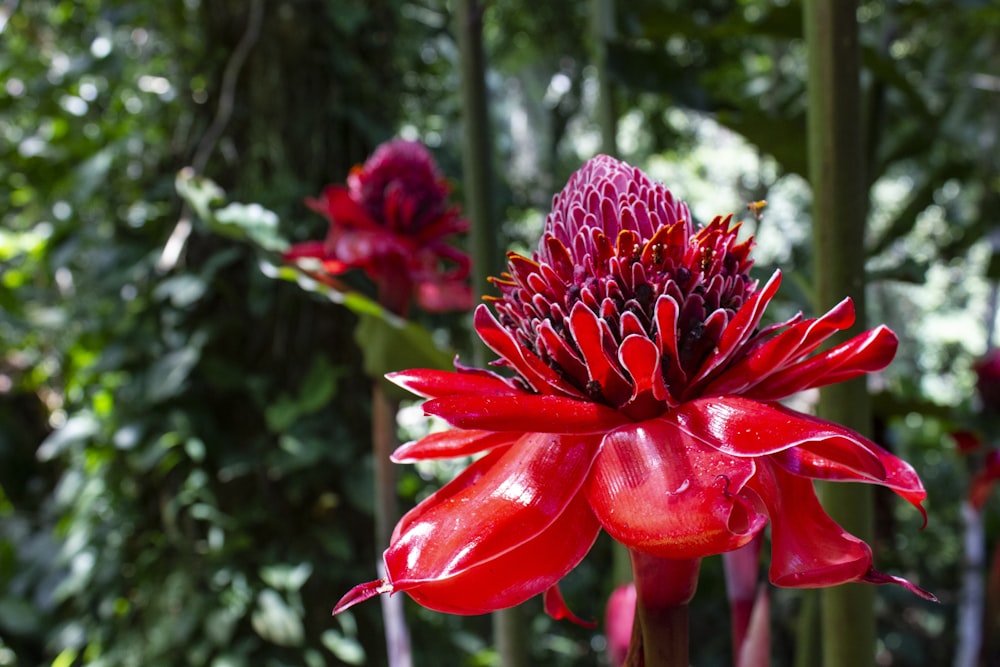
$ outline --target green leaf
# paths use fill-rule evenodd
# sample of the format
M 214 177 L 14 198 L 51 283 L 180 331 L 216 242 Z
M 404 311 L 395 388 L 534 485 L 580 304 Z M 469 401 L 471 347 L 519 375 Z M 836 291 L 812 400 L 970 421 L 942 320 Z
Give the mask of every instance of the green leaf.
M 416 324 L 393 315 L 373 301 L 353 292 L 345 297 L 344 304 L 358 315 L 359 320 L 355 331 L 355 339 L 364 354 L 364 370 L 371 378 L 380 378 L 389 372 L 414 368 L 451 369 L 454 355 L 439 348 L 430 331 Z
M 311 576 L 313 569 L 311 563 L 303 562 L 295 565 L 284 563 L 266 566 L 262 568 L 260 574 L 262 579 L 272 588 L 291 592 L 298 591 Z
M 266 589 L 258 595 L 256 608 L 251 616 L 251 624 L 259 636 L 272 643 L 284 646 L 298 646 L 302 644 L 304 637 L 304 628 L 299 614 L 288 605 L 281 595 L 271 589 Z
M 335 394 L 337 382 L 341 372 L 333 367 L 325 357 L 320 356 L 310 368 L 302 384 L 297 398 L 284 394 L 266 408 L 265 415 L 269 430 L 276 433 L 287 431 L 299 418 L 317 412 L 325 406 Z
M 224 190 L 211 180 L 197 175 L 191 169 L 187 168 L 180 171 L 175 180 L 175 189 L 210 230 L 222 236 L 250 243 L 268 252 L 283 252 L 290 244 L 279 234 L 279 218 L 275 213 L 256 203 L 246 204 L 238 202 L 226 203 Z
M 278 215 L 256 203 L 246 204 L 234 202 L 215 212 L 207 221 L 212 229 L 218 233 L 239 238 L 243 236 L 265 250 L 276 252 L 282 252 L 289 246 L 288 242 L 279 235 L 278 228 Z

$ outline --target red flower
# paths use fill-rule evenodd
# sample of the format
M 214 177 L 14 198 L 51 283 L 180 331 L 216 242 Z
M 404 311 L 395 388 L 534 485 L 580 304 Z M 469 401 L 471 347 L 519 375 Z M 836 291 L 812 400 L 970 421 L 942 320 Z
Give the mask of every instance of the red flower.
M 973 476 L 970 486 L 969 501 L 976 510 L 981 511 L 986 502 L 993 487 L 1000 478 L 1000 450 L 992 450 L 986 456 L 979 471 Z
M 867 482 L 886 486 L 919 508 L 926 493 L 910 465 L 848 428 L 788 409 L 776 401 L 796 392 L 850 379 L 886 367 L 896 351 L 897 339 L 884 325 L 822 352 L 815 352 L 827 338 L 853 324 L 853 305 L 847 299 L 824 316 L 759 327 L 762 314 L 779 286 L 778 272 L 761 288 L 749 277 L 751 240 L 740 242 L 729 217 L 694 230 L 687 207 L 638 170 L 604 155 L 587 162 L 554 200 L 539 247 L 531 258 L 509 254 L 508 273 L 495 281 L 501 296 L 475 310 L 475 330 L 514 377 L 459 366 L 456 372 L 413 370 L 389 375 L 394 382 L 428 399 L 423 408 L 458 427 L 402 446 L 393 455 L 398 462 L 485 453 L 456 478 L 403 517 L 384 556 L 387 578 L 355 587 L 337 604 L 336 612 L 379 593 L 405 591 L 421 605 L 448 613 L 475 614 L 515 605 L 539 593 L 555 599 L 557 582 L 584 557 L 602 528 L 629 549 L 665 559 L 695 559 L 739 548 L 771 524 L 771 581 L 784 587 L 820 587 L 847 582 L 898 583 L 921 595 L 929 595 L 903 579 L 874 571 L 870 546 L 844 531 L 825 513 L 814 493 L 812 479 Z
M 346 186 L 328 185 L 320 198 L 306 200 L 311 208 L 329 219 L 330 227 L 325 241 L 296 244 L 285 254 L 286 259 L 319 258 L 328 273 L 339 274 L 353 268 L 363 269 L 379 286 L 379 301 L 393 312 L 404 314 L 414 296 L 422 308 L 432 312 L 469 309 L 472 304 L 471 288 L 466 284 L 470 266 L 469 257 L 444 241 L 449 235 L 466 231 L 469 225 L 448 202 L 449 188 L 426 148 L 418 142 L 397 139 L 381 144 L 363 166 L 355 166 L 349 174 Z
M 973 368 L 977 376 L 977 389 L 985 411 L 990 412 L 1000 411 L 1000 349 L 993 349 L 974 364 Z

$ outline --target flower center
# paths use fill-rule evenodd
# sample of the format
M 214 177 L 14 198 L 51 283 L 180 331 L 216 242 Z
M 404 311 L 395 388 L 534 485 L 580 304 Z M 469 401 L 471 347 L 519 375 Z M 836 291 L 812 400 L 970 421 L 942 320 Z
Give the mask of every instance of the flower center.
M 718 218 L 695 232 L 686 219 L 659 226 L 647 240 L 635 229 L 620 228 L 614 240 L 597 226 L 582 226 L 572 240 L 547 232 L 532 260 L 511 252 L 506 275 L 494 280 L 502 296 L 493 300 L 501 325 L 559 376 L 592 399 L 624 409 L 637 400 L 637 387 L 647 379 L 635 377 L 637 368 L 659 374 L 669 395 L 654 408 L 660 412 L 685 399 L 691 381 L 697 377 L 700 367 L 717 344 L 728 322 L 755 288 L 749 276 L 751 240 L 737 242 L 738 225 L 729 218 Z M 658 358 L 637 365 L 624 347 L 633 335 L 655 343 Z M 612 372 L 597 372 L 597 367 L 606 365 Z M 647 403 L 642 413 L 652 410 Z

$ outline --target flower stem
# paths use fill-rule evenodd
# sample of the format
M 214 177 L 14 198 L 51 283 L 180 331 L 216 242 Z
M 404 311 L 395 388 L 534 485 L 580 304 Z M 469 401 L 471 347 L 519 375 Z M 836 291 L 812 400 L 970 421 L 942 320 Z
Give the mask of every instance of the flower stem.
M 680 560 L 663 559 L 632 551 L 631 557 L 637 594 L 637 605 L 631 645 L 624 667 L 689 667 L 688 653 L 689 636 L 688 605 L 696 590 L 700 559 Z

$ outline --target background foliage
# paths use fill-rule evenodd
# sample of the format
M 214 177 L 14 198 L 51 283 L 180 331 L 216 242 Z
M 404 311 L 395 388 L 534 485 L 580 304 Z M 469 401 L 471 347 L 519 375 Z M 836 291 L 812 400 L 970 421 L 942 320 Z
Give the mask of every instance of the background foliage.
M 0 5 L 0 192 L 4 198 L 0 254 L 0 665 L 299 665 L 382 664 L 379 605 L 363 605 L 333 620 L 329 608 L 352 584 L 373 578 L 367 378 L 353 336 L 356 315 L 317 294 L 268 275 L 274 244 L 320 236 L 326 223 L 301 204 L 396 132 L 428 142 L 461 196 L 459 82 L 450 2 L 389 0 L 189 0 L 180 4 L 135 0 L 8 0 Z M 888 587 L 879 591 L 880 664 L 946 665 L 956 650 L 955 616 L 962 573 L 960 503 L 970 472 L 946 434 L 975 422 L 971 361 L 996 340 L 998 130 L 1000 8 L 983 0 L 861 2 L 870 192 L 871 321 L 886 321 L 901 335 L 900 357 L 875 386 L 881 440 L 916 465 L 930 491 L 930 525 L 886 496 L 879 496 L 879 568 L 913 577 L 943 600 L 931 606 Z M 637 1 L 617 7 L 616 34 L 606 45 L 620 113 L 619 142 L 624 157 L 663 179 L 704 218 L 768 198 L 764 219 L 746 221 L 759 240 L 761 276 L 780 263 L 786 273 L 785 312 L 809 307 L 809 255 L 800 7 L 779 0 Z M 537 3 L 509 0 L 487 6 L 485 30 L 504 246 L 533 244 L 552 193 L 599 144 L 589 0 Z M 489 619 L 446 617 L 409 605 L 418 664 L 490 664 Z M 554 622 L 529 603 L 533 658 L 542 665 L 603 664 L 601 633 Z M 716 630 L 726 616 L 720 564 L 706 563 L 692 621 L 697 665 L 729 664 Z M 256 238 L 227 237 L 177 196 L 177 171 L 190 164 L 222 188 L 215 217 L 258 228 Z M 564 587 L 571 604 L 584 616 L 599 617 L 609 588 L 608 545 L 602 541 Z M 775 664 L 790 664 L 799 600 L 795 592 L 775 591 Z M 399 490 L 407 504 L 427 493 L 448 469 L 405 470 Z M 463 318 L 424 321 L 460 351 L 467 348 Z M 986 511 L 987 545 L 1000 539 L 1000 505 L 994 496 Z

